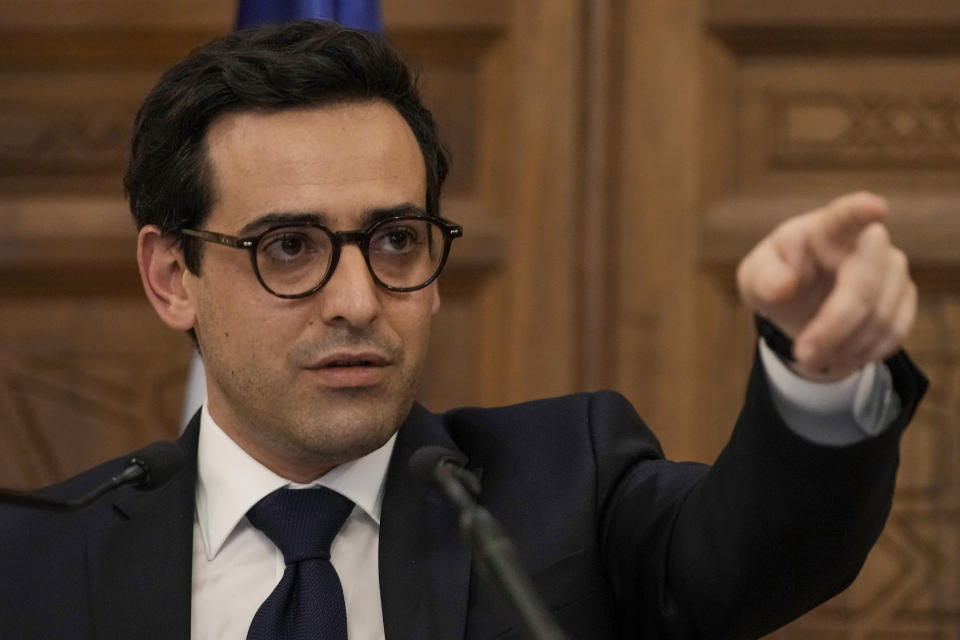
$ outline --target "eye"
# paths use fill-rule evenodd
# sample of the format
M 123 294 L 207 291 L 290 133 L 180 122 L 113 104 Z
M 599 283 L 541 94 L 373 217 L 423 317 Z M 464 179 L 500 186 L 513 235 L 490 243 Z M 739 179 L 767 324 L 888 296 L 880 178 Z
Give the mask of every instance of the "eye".
M 371 239 L 371 250 L 394 253 L 402 253 L 415 250 L 422 242 L 423 233 L 418 232 L 417 224 L 407 221 L 392 223 L 377 230 Z
M 303 239 L 298 237 L 289 235 L 275 241 L 279 251 L 283 252 L 286 255 L 295 255 L 301 251 L 303 247 Z
M 402 250 L 415 241 L 415 236 L 410 229 L 391 229 L 386 235 L 386 240 L 390 247 L 395 250 Z
M 276 263 L 289 263 L 308 258 L 317 253 L 319 249 L 317 239 L 310 233 L 302 230 L 286 229 L 281 229 L 267 235 L 261 240 L 258 252 L 265 258 Z

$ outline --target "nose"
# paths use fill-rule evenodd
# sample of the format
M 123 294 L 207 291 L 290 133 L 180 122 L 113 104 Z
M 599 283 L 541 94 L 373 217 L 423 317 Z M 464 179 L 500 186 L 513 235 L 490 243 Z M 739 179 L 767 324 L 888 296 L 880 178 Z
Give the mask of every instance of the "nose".
M 367 326 L 372 323 L 379 313 L 380 302 L 378 295 L 378 285 L 374 281 L 359 247 L 351 244 L 344 245 L 334 272 L 318 293 L 321 300 L 321 312 L 325 323 L 332 324 L 340 323 L 359 328 Z

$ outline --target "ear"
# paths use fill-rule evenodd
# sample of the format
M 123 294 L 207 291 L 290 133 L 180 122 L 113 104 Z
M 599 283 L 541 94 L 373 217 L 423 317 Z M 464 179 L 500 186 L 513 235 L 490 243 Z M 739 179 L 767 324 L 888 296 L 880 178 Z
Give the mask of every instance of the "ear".
M 185 331 L 194 327 L 195 319 L 195 309 L 187 289 L 184 285 L 184 277 L 187 273 L 182 252 L 179 248 L 176 238 L 163 234 L 159 228 L 153 225 L 147 225 L 139 232 L 137 257 L 142 282 L 147 297 L 162 320 L 172 328 Z

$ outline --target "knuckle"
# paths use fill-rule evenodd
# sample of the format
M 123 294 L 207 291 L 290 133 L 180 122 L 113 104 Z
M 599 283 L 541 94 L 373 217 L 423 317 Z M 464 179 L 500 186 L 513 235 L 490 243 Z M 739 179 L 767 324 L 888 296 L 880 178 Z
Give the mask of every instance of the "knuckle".
M 884 331 L 889 331 L 894 327 L 899 315 L 899 306 L 891 306 L 877 308 L 874 313 L 874 323 Z
M 846 287 L 852 298 L 859 304 L 870 307 L 879 296 L 882 283 L 881 277 L 875 270 L 863 268 L 854 270 L 850 272 L 847 278 Z

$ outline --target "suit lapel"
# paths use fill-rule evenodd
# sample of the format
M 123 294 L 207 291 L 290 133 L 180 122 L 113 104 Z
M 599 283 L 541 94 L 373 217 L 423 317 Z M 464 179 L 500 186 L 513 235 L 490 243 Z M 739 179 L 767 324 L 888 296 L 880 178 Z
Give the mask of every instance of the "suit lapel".
M 122 490 L 113 503 L 113 521 L 105 527 L 88 531 L 88 564 L 97 638 L 117 638 L 184 639 L 190 637 L 191 584 L 194 500 L 197 441 L 199 430 L 199 414 L 194 417 L 178 443 L 185 450 L 185 467 L 165 485 L 153 491 Z
M 445 502 L 439 491 L 428 487 L 411 477 L 408 468 L 409 459 L 413 452 L 425 445 L 443 446 L 460 453 L 438 418 L 417 405 L 400 430 L 387 475 L 381 519 L 379 557 L 381 596 L 386 639 L 447 640 L 464 637 L 469 590 L 471 556 L 459 535 L 456 513 Z

